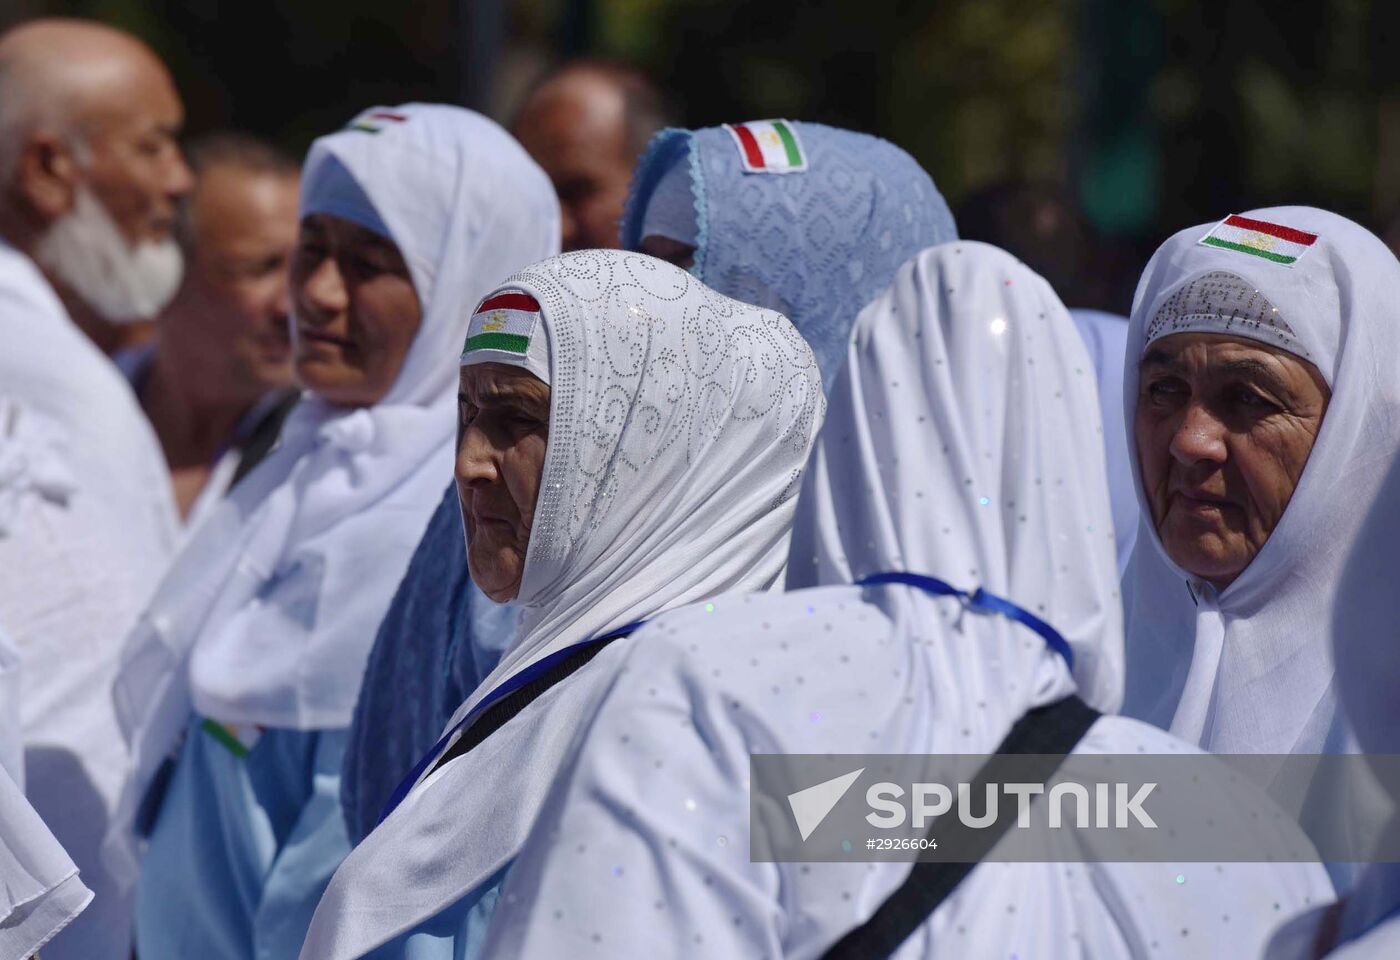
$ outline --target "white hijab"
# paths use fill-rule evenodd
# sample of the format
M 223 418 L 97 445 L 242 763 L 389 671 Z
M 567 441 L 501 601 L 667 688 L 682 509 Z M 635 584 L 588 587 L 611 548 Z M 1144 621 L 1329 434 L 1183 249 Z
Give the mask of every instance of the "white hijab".
M 978 243 L 953 243 L 931 248 L 902 268 L 890 290 L 861 314 L 842 376 L 833 389 L 831 411 L 804 482 L 787 580 L 789 588 L 852 582 L 882 570 L 912 571 L 938 577 L 964 590 L 982 587 L 1051 622 L 1075 650 L 1075 675 L 1081 695 L 1105 712 L 1115 711 L 1122 698 L 1122 626 L 1094 368 L 1065 309 L 1046 282 L 997 248 Z
M 1194 328 L 1256 339 L 1312 360 L 1332 390 L 1331 400 L 1304 471 L 1283 516 L 1254 560 L 1228 588 L 1218 593 L 1170 560 L 1151 522 L 1136 456 L 1132 458 L 1143 520 L 1125 582 L 1128 666 L 1125 711 L 1216 753 L 1319 753 L 1350 749 L 1350 738 L 1336 709 L 1331 650 L 1331 618 L 1347 548 L 1355 538 L 1400 445 L 1400 311 L 1394 296 L 1400 285 L 1400 263 L 1378 238 L 1346 218 L 1314 208 L 1281 206 L 1244 215 L 1317 235 L 1317 241 L 1292 266 L 1199 242 L 1215 225 L 1186 228 L 1162 245 L 1147 266 L 1134 300 L 1124 380 L 1125 420 L 1132 428 L 1139 386 L 1138 367 L 1151 324 L 1171 301 L 1190 310 L 1191 286 L 1214 272 L 1233 275 L 1263 298 L 1255 303 L 1275 319 L 1263 324 L 1244 318 L 1179 317 Z
M 1047 283 L 999 249 L 966 241 L 927 249 L 899 270 L 891 288 L 862 311 L 799 497 L 788 581 L 793 590 L 780 596 L 731 597 L 677 611 L 640 632 L 579 738 L 583 746 L 557 784 L 503 889 L 483 957 L 814 957 L 869 916 L 910 871 L 903 863 L 752 863 L 748 774 L 752 754 L 942 754 L 991 752 L 1023 712 L 1077 692 L 1100 709 L 1112 709 L 1120 694 L 1121 634 L 1115 559 L 1094 376 L 1073 324 Z M 1202 956 L 1248 957 L 1284 910 L 1331 894 L 1320 868 L 1046 862 L 980 864 L 902 948 L 899 957 L 1141 956 L 1184 936 Z M 863 590 L 845 583 L 887 569 L 931 574 L 965 590 L 981 585 L 1049 621 L 1073 645 L 1074 671 L 1027 627 L 901 585 Z M 1076 753 L 1191 752 L 1161 731 L 1113 716 L 1095 722 Z
M 768 590 L 782 577 L 797 481 L 823 412 L 820 378 L 811 351 L 784 316 L 720 296 L 680 269 L 641 254 L 585 250 L 545 261 L 506 281 L 500 290 L 524 292 L 538 301 L 551 349 L 551 402 L 549 438 L 519 597 L 521 624 L 501 663 L 456 713 L 461 719 L 489 694 L 539 660 L 607 630 L 729 590 Z M 442 911 L 508 864 L 523 840 L 590 704 L 627 640 L 600 652 L 594 662 L 555 686 L 475 749 L 428 775 L 340 866 L 317 910 L 302 955 L 319 959 L 357 957 Z
M 452 468 L 458 354 L 473 305 L 500 277 L 558 248 L 558 205 L 548 179 L 506 132 L 487 118 L 450 106 L 412 104 L 365 112 L 345 129 L 313 144 L 304 173 L 302 214 L 324 212 L 376 221 L 361 225 L 386 231 L 406 260 L 423 311 L 420 327 L 388 395 L 372 407 L 351 410 L 332 406 L 308 394 L 290 416 L 277 448 L 227 499 L 190 542 L 128 642 L 116 696 L 124 731 L 136 752 L 137 776 L 117 828 L 124 833 L 145 788 L 194 710 L 223 722 L 307 730 L 348 727 L 375 625 L 383 615 Z M 352 202 L 355 186 L 369 203 Z

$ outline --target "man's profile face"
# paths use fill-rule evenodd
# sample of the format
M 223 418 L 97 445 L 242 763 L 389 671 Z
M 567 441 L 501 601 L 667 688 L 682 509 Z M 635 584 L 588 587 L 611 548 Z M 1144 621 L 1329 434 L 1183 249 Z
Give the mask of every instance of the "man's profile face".
M 134 245 L 169 240 L 175 227 L 178 202 L 191 190 L 193 180 L 176 141 L 183 123 L 183 107 L 168 74 L 158 62 L 132 64 L 118 84 L 94 97 L 82 123 L 86 160 L 81 167 L 81 182 L 96 196 L 129 244 Z
M 298 181 L 295 175 L 244 169 L 230 163 L 204 169 L 188 212 L 190 254 L 178 322 L 193 324 L 203 347 L 226 362 L 232 383 L 252 394 L 289 386 L 293 377 L 290 335 L 289 264 L 298 236 Z
M 628 143 L 625 100 L 619 89 L 593 74 L 582 73 L 558 78 L 530 102 L 515 125 L 514 134 L 552 181 L 561 205 L 563 250 L 619 247 L 619 225 L 635 159 Z

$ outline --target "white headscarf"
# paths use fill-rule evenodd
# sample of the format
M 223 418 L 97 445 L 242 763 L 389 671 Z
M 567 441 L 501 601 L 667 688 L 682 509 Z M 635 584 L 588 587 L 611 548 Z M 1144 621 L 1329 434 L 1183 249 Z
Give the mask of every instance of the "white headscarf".
M 189 543 L 130 639 L 116 695 L 124 730 L 136 749 L 137 778 L 125 810 L 127 818 L 193 710 L 223 722 L 296 729 L 334 729 L 349 726 L 368 647 L 452 468 L 457 357 L 473 306 L 503 275 L 558 248 L 558 203 L 545 175 L 505 131 L 488 119 L 456 107 L 414 104 L 365 112 L 344 131 L 321 138 L 312 147 L 305 168 L 302 213 L 357 214 L 366 205 L 347 202 L 348 173 L 406 260 L 422 310 L 421 325 L 392 387 L 380 403 L 360 409 L 337 408 L 307 394 L 289 418 L 277 448 L 226 500 Z
M 549 438 L 519 597 L 520 625 L 500 664 L 458 711 L 454 724 L 492 691 L 541 659 L 610 629 L 725 591 L 770 589 L 782 576 L 798 476 L 824 408 L 820 380 L 811 351 L 784 316 L 722 297 L 676 267 L 640 254 L 587 250 L 551 259 L 509 279 L 500 291 L 521 291 L 537 300 L 551 344 L 552 369 Z M 625 640 L 616 642 L 472 750 L 429 775 L 341 865 L 319 906 L 302 954 L 320 959 L 357 956 L 430 918 L 488 879 L 514 856 L 572 742 L 579 717 L 608 678 Z
M 805 479 L 787 579 L 789 588 L 851 582 L 883 570 L 913 571 L 941 578 L 962 589 L 982 587 L 1051 622 L 1075 650 L 1075 675 L 1081 695 L 1104 711 L 1115 711 L 1122 697 L 1122 640 L 1114 545 L 1093 367 L 1066 310 L 1045 281 L 996 248 L 975 242 L 934 246 L 902 268 L 890 290 L 863 312 L 820 440 Z
M 1319 239 L 1291 265 L 1201 243 L 1214 224 L 1191 227 L 1168 239 L 1149 262 L 1138 288 L 1131 320 L 1124 380 L 1125 421 L 1133 425 L 1139 388 L 1138 365 L 1146 344 L 1159 323 L 1259 340 L 1312 360 L 1333 393 L 1309 458 L 1282 518 L 1249 566 L 1220 593 L 1170 560 L 1157 534 L 1141 486 L 1139 458 L 1132 458 L 1143 520 L 1125 582 L 1128 663 L 1125 711 L 1216 753 L 1316 753 L 1349 749 L 1349 737 L 1337 713 L 1329 636 L 1342 562 L 1400 445 L 1400 311 L 1393 292 L 1400 288 L 1400 263 L 1378 238 L 1344 217 L 1308 207 L 1283 207 L 1254 211 L 1244 216 L 1315 234 Z
M 638 633 L 600 705 L 586 719 L 576 760 L 559 780 L 501 892 L 483 957 L 814 957 L 867 918 L 909 873 L 909 863 L 751 863 L 749 775 L 752 754 L 942 754 L 991 752 L 1023 713 L 1076 692 L 1103 710 L 1118 700 L 1121 639 L 1114 552 L 1093 374 L 1073 324 L 1047 283 L 1001 250 L 967 241 L 927 249 L 899 270 L 891 288 L 862 311 L 799 497 L 789 577 L 791 592 L 779 596 L 729 597 L 669 614 Z M 1129 956 L 1184 935 L 1203 956 L 1248 957 L 1284 910 L 1331 894 L 1317 866 L 1191 868 L 1162 864 L 1046 863 L 980 864 L 907 942 L 899 957 Z M 851 579 L 891 569 L 931 574 L 965 590 L 980 585 L 1047 619 L 1074 646 L 1075 676 L 1041 638 L 1019 624 L 899 585 L 862 591 Z M 1164 733 L 1122 718 L 1103 717 L 1090 729 L 1076 753 L 1190 752 Z M 1185 890 L 1172 881 L 1179 868 L 1191 878 Z M 1058 833 L 1051 844 L 1077 843 Z

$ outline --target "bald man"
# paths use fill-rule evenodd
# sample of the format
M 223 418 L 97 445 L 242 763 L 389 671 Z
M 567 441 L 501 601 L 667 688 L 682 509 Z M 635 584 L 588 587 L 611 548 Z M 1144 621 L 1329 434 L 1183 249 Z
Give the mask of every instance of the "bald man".
M 179 252 L 169 253 L 177 198 L 188 189 L 190 176 L 174 143 L 182 112 L 161 62 L 138 40 L 110 28 L 79 21 L 41 19 L 0 34 L 0 617 L 17 648 L 25 694 L 20 710 L 28 797 L 77 864 L 96 901 L 44 950 L 45 960 L 128 960 L 130 902 L 99 856 L 106 825 L 125 782 L 128 762 L 112 692 L 122 642 L 169 562 L 179 531 L 169 477 L 155 436 L 121 373 L 75 322 L 151 316 L 168 300 L 180 277 Z
M 567 64 L 545 78 L 530 95 L 513 123 L 512 132 L 552 180 L 562 207 L 562 245 L 564 250 L 619 247 L 619 225 L 633 167 L 653 134 L 673 122 L 662 96 L 644 75 L 632 68 L 603 61 L 580 60 Z

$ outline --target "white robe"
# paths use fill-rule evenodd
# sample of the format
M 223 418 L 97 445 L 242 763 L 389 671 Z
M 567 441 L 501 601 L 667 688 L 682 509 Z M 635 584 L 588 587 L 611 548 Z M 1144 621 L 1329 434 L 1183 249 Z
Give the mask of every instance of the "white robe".
M 130 905 L 115 894 L 99 857 L 100 844 L 129 768 L 111 697 L 122 639 L 164 572 L 178 536 L 178 522 L 166 464 L 154 434 L 123 377 L 74 324 L 36 266 L 16 250 L 0 242 L 0 415 L 0 618 L 13 639 L 25 671 L 26 687 L 22 709 L 29 798 L 82 870 L 99 901 L 45 951 L 46 960 L 127 960 L 125 933 Z
M 1046 283 L 1008 255 L 980 243 L 951 243 L 929 249 L 899 270 L 892 288 L 861 313 L 798 503 L 785 596 L 727 596 L 662 617 L 639 633 L 575 740 L 581 747 L 551 793 L 504 887 L 484 953 L 485 957 L 815 957 L 873 913 L 910 871 L 908 863 L 751 863 L 749 775 L 752 754 L 926 754 L 991 752 L 1023 713 L 1075 693 L 1105 711 L 1121 696 L 1121 630 L 1114 549 L 1092 372 L 1072 322 Z M 901 948 L 899 957 L 1172 956 L 1188 944 L 1193 956 L 1244 957 L 1257 952 L 1272 926 L 1295 909 L 1331 898 L 1327 876 L 1317 865 L 986 863 L 979 865 Z M 1039 636 L 1018 623 L 899 585 L 865 590 L 844 584 L 888 569 L 921 573 L 1005 597 L 1054 625 L 1073 650 L 1074 672 Z M 1194 752 L 1172 737 L 1134 721 L 1104 716 L 1082 739 L 1074 753 Z

